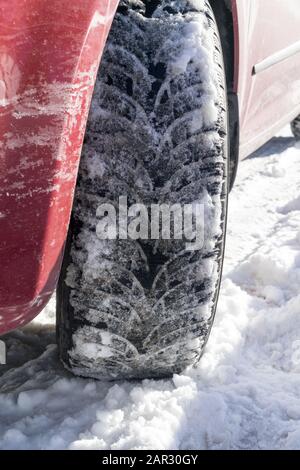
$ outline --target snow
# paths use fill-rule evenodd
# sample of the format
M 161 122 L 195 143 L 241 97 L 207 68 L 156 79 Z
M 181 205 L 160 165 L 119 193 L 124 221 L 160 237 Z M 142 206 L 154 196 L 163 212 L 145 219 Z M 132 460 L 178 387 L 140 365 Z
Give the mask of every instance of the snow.
M 188 66 L 192 61 L 197 65 L 199 70 L 201 79 L 205 93 L 201 99 L 201 113 L 198 112 L 194 113 L 192 124 L 192 132 L 203 127 L 203 123 L 206 127 L 213 126 L 218 118 L 218 109 L 216 105 L 218 98 L 218 91 L 216 86 L 217 78 L 211 79 L 211 71 L 214 70 L 213 58 L 210 52 L 213 48 L 214 41 L 213 30 L 210 28 L 203 28 L 203 24 L 197 19 L 197 21 L 191 21 L 185 26 L 183 34 L 186 38 L 181 53 L 177 56 L 172 65 L 172 70 L 174 75 L 186 72 Z M 201 4 L 196 6 L 201 12 Z
M 109 346 L 111 343 L 111 335 L 107 332 L 103 330 L 92 327 L 85 327 L 85 329 L 81 328 L 77 332 L 73 339 L 74 343 L 74 350 L 79 354 L 86 358 L 91 359 L 95 361 L 99 358 L 108 358 L 113 356 L 112 350 Z M 73 351 L 70 352 L 71 358 L 73 355 Z M 95 344 L 95 338 L 99 341 Z M 74 355 L 76 358 L 76 353 Z
M 276 449 L 300 449 L 300 202 L 300 147 L 285 128 L 282 133 L 240 165 L 236 185 L 230 197 L 229 222 L 224 275 L 215 325 L 205 353 L 199 366 L 169 380 L 113 383 L 76 378 L 64 370 L 57 358 L 54 328 L 54 299 L 48 305 L 40 316 L 27 327 L 7 335 L 8 366 L 0 366 L 0 449 Z

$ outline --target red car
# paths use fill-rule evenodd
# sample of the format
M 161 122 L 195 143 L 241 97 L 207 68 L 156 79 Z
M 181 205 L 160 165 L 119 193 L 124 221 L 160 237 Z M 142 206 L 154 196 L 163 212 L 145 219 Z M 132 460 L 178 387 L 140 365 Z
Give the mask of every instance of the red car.
M 300 0 L 159 0 L 0 0 L 1 33 L 0 52 L 0 123 L 1 127 L 0 190 L 0 334 L 25 325 L 41 311 L 57 287 L 57 324 L 60 355 L 65 365 L 76 374 L 104 379 L 158 377 L 169 375 L 197 362 L 209 335 L 216 307 L 223 260 L 228 192 L 234 181 L 239 161 L 270 139 L 284 124 L 293 121 L 292 128 L 296 137 L 300 137 L 300 47 Z M 154 207 L 178 205 L 190 209 L 191 229 L 197 224 L 194 207 L 203 208 L 202 243 L 197 249 L 186 249 L 192 239 L 186 231 L 181 238 L 171 230 L 168 237 L 144 236 L 145 222 L 137 221 L 131 209 L 138 204 L 148 212 Z M 98 235 L 111 207 L 115 208 L 120 225 L 121 200 L 126 202 L 126 216 L 138 236 L 123 236 L 119 225 L 117 233 L 109 223 L 108 238 Z M 175 225 L 175 214 L 171 209 L 170 216 Z M 148 223 L 154 222 L 152 211 Z

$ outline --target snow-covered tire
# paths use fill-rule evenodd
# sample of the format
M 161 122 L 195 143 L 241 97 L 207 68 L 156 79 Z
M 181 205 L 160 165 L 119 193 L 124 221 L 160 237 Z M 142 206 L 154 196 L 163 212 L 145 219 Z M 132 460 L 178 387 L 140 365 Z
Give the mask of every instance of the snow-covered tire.
M 77 375 L 111 380 L 169 376 L 198 361 L 208 337 L 214 318 L 222 269 L 227 209 L 227 104 L 224 68 L 218 29 L 208 0 L 121 0 L 113 25 L 97 78 L 84 144 L 72 217 L 58 290 L 57 305 L 58 340 L 61 358 L 66 367 Z M 186 240 L 100 240 L 96 233 L 97 208 L 102 201 L 117 205 L 119 196 L 128 196 L 128 207 L 137 202 L 148 205 L 156 203 L 179 204 L 203 203 L 205 208 L 204 243 L 200 250 L 186 250 Z
M 297 140 L 300 140 L 300 114 L 297 118 L 292 121 L 291 126 L 292 131 L 294 135 Z

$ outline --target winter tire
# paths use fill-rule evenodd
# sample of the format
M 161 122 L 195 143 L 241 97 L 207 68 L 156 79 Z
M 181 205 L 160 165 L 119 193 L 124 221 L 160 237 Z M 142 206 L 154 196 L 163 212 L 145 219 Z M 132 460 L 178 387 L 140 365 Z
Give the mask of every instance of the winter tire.
M 222 269 L 227 209 L 227 104 L 224 67 L 217 25 L 209 3 L 203 0 L 122 0 L 115 18 L 97 78 L 84 144 L 72 216 L 58 290 L 57 303 L 58 339 L 61 359 L 67 368 L 78 375 L 106 380 L 123 379 L 158 378 L 178 373 L 199 360 L 213 323 Z M 116 207 L 120 196 L 127 196 L 128 204 L 143 203 L 149 208 L 151 204 L 204 204 L 204 243 L 200 250 L 187 250 L 186 239 L 154 240 L 102 240 L 97 235 L 96 228 L 99 221 L 96 210 L 101 202 L 110 203 Z

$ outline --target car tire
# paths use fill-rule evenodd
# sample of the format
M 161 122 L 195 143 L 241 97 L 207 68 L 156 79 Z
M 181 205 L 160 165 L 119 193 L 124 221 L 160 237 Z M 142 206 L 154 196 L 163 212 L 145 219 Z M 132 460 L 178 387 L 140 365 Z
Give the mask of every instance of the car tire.
M 77 375 L 105 380 L 159 378 L 177 373 L 198 362 L 209 335 L 214 319 L 222 271 L 226 226 L 228 187 L 228 149 L 226 84 L 221 45 L 216 22 L 208 0 L 122 0 L 116 14 L 98 74 L 85 137 L 73 210 L 57 294 L 57 326 L 60 357 L 67 368 Z M 175 240 L 102 240 L 97 235 L 97 209 L 102 202 L 116 205 L 120 196 L 127 196 L 129 206 L 135 203 L 154 204 L 201 204 L 204 209 L 203 245 L 200 250 L 187 249 L 187 239 Z
M 297 118 L 292 121 L 291 126 L 292 132 L 296 139 L 299 140 L 300 140 L 300 114 Z

